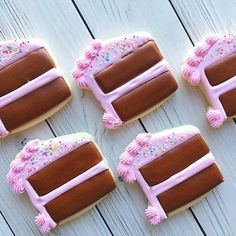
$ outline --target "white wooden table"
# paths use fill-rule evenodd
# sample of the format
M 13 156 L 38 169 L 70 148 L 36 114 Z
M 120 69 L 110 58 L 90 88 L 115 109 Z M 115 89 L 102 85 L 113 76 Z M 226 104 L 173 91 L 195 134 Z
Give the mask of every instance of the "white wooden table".
M 27 140 L 34 138 L 46 139 L 56 136 L 82 131 L 86 131 L 94 135 L 111 167 L 115 171 L 119 156 L 125 147 L 138 133 L 146 131 L 153 132 L 184 124 L 192 124 L 199 127 L 213 151 L 225 177 L 225 182 L 217 188 L 202 201 L 190 209 L 165 221 L 158 226 L 150 226 L 144 215 L 146 201 L 138 185 L 127 185 L 121 182 L 116 178 L 118 186 L 104 201 L 82 216 L 54 230 L 50 235 L 169 235 L 236 235 L 236 125 L 233 120 L 225 123 L 220 130 L 212 130 L 208 125 L 205 118 L 207 103 L 198 89 L 192 88 L 181 79 L 180 68 L 184 58 L 192 48 L 194 44 L 207 33 L 236 33 L 236 0 L 230 0 L 110 0 L 0 0 L 0 36 L 2 40 L 16 38 L 38 37 L 46 41 L 49 45 L 73 90 L 73 101 L 62 110 L 46 121 L 26 131 L 0 141 L 0 235 L 42 235 L 33 221 L 36 213 L 25 195 L 18 197 L 13 194 L 6 182 L 5 177 L 9 168 L 9 164 Z M 90 92 L 82 92 L 77 89 L 71 75 L 75 59 L 89 43 L 94 38 L 106 39 L 136 31 L 146 31 L 151 33 L 155 38 L 162 52 L 169 62 L 172 71 L 178 81 L 179 88 L 176 94 L 160 108 L 140 120 L 113 131 L 106 130 L 102 123 L 102 117 L 103 111 Z

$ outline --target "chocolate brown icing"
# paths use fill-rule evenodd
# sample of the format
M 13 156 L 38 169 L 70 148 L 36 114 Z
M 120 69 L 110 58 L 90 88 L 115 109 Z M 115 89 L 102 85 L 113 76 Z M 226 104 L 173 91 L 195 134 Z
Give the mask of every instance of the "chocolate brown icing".
M 208 192 L 222 182 L 223 182 L 223 177 L 219 169 L 215 163 L 207 168 L 195 175 L 181 183 L 162 193 L 157 196 L 158 199 L 161 205 L 166 213 L 169 213 L 189 203 L 203 195 Z
M 10 92 L 15 90 L 23 85 L 29 81 L 34 79 L 52 68 L 55 67 L 55 64 L 45 48 L 40 49 L 30 53 L 24 57 L 6 67 L 1 70 L 0 71 L 0 96 L 2 96 Z
M 152 186 L 162 182 L 177 173 L 184 169 L 208 153 L 209 153 L 209 147 L 201 136 L 202 135 L 198 134 L 175 148 L 169 151 L 160 157 L 143 166 L 139 169 L 145 180 L 150 186 Z
M 236 115 L 236 105 L 235 107 L 236 101 L 236 89 L 233 89 L 221 95 L 219 98 L 223 106 L 227 116 L 229 117 L 234 116 Z
M 37 89 L 30 93 L 7 105 L 1 108 L 0 109 L 0 115 L 1 119 L 5 126 L 8 131 L 11 131 L 23 125 L 45 113 L 50 110 L 57 105 L 58 105 L 71 96 L 71 92 L 63 78 L 59 78 Z
M 234 53 L 210 65 L 205 69 L 205 73 L 208 79 L 209 83 L 213 86 L 217 85 L 223 82 L 228 80 L 234 76 L 236 75 L 236 54 Z
M 145 83 L 134 90 L 124 95 L 113 102 L 112 104 L 118 115 L 123 122 L 125 122 L 141 114 L 145 111 L 151 108 L 161 102 L 173 93 L 177 88 L 177 84 L 173 76 L 170 71 L 168 71 L 160 75 Z
M 96 147 L 92 142 L 89 142 L 67 154 L 56 161 L 47 166 L 28 178 L 28 180 L 32 186 L 39 196 L 45 195 L 46 194 L 64 184 L 97 164 L 103 159 Z
M 145 44 L 133 52 L 127 55 L 117 62 L 104 70 L 95 75 L 95 79 L 103 92 L 106 93 L 110 92 L 115 89 L 126 83 L 153 66 L 161 60 L 163 59 L 161 54 L 154 41 L 150 41 Z
M 51 201 L 44 206 L 54 221 L 57 223 L 74 214 L 82 210 L 100 199 L 113 190 L 116 186 L 114 181 L 108 169 L 98 174 L 86 181 L 73 188 Z

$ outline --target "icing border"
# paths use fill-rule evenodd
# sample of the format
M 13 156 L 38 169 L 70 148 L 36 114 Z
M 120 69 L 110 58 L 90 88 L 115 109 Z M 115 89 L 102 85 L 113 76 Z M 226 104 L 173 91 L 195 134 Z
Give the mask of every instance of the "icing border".
M 210 101 L 211 105 L 206 113 L 206 117 L 212 128 L 220 128 L 222 125 L 228 118 L 222 105 L 219 99 L 220 95 L 233 89 L 236 88 L 236 78 L 235 76 L 230 79 L 219 84 L 215 86 L 211 86 L 205 74 L 205 68 L 209 65 L 222 59 L 231 54 L 236 52 L 236 37 L 234 36 L 207 35 L 195 48 L 193 53 L 186 60 L 182 68 L 182 75 L 190 84 L 194 86 L 200 84 L 202 85 Z M 233 49 L 231 47 L 233 43 Z
M 94 75 L 121 59 L 123 57 L 136 50 L 140 47 L 145 43 L 149 41 L 154 41 L 153 37 L 149 34 L 144 32 L 138 32 L 122 37 L 117 38 L 102 42 L 98 40 L 93 41 L 89 47 L 85 49 L 84 53 L 76 62 L 76 68 L 72 74 L 79 88 L 84 89 L 88 88 L 92 90 L 93 94 L 100 103 L 105 111 L 102 119 L 106 128 L 110 129 L 114 129 L 118 127 L 124 123 L 120 118 L 115 110 L 112 105 L 112 102 L 123 95 L 129 92 L 154 78 L 155 77 L 169 70 L 168 63 L 164 59 L 158 63 L 136 77 L 119 87 L 108 93 L 105 93 L 102 91 L 94 78 Z

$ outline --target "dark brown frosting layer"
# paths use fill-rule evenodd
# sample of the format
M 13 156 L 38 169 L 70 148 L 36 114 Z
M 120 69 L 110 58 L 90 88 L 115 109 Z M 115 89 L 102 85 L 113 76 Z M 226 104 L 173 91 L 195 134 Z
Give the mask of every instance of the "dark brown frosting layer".
M 198 134 L 175 148 L 169 151 L 160 157 L 156 159 L 145 165 L 139 169 L 144 178 L 147 183 L 151 186 L 158 184 L 169 178 L 187 167 L 208 153 L 209 153 L 209 147 L 201 136 L 202 135 Z
M 28 180 L 32 186 L 39 196 L 45 195 L 55 189 L 89 169 L 99 163 L 103 159 L 96 147 L 92 142 L 89 142 L 76 149 L 64 156 L 47 166 L 28 178 Z
M 173 76 L 170 71 L 168 71 L 160 75 L 147 82 L 130 92 L 115 100 L 112 104 L 118 115 L 123 122 L 126 122 L 139 115 L 161 102 L 168 97 L 174 92 L 175 92 L 177 88 L 177 84 Z
M 84 209 L 90 205 L 94 203 L 103 197 L 114 189 L 116 185 L 109 170 L 107 170 L 98 174 L 86 181 L 71 189 L 45 205 L 46 209 L 54 221 L 57 223 L 63 220 Z
M 133 52 L 127 55 L 114 64 L 110 66 L 104 70 L 95 75 L 95 79 L 103 92 L 106 93 L 110 92 L 131 80 L 153 66 L 161 60 L 163 59 L 161 54 L 154 41 L 149 41 L 139 48 Z
M 236 89 L 233 89 L 221 95 L 219 98 L 223 106 L 227 116 L 230 117 L 235 116 L 236 114 L 236 108 L 235 103 L 236 105 Z
M 161 205 L 166 213 L 169 213 L 189 203 L 203 195 L 211 190 L 223 181 L 223 177 L 219 169 L 215 163 L 207 168 L 195 175 L 181 183 L 162 193 L 157 196 L 158 199 Z
M 25 84 L 29 81 L 34 79 L 52 68 L 56 66 L 54 62 L 44 47 L 40 49 L 30 53 L 24 57 L 6 67 L 1 70 L 0 71 L 0 96 L 6 95 L 8 93 L 15 90 Z
M 236 75 L 236 54 L 234 53 L 210 65 L 205 69 L 205 73 L 208 79 L 209 83 L 213 86 L 217 85 L 223 82 L 228 80 Z
M 71 93 L 69 88 L 63 78 L 59 78 L 37 89 L 30 93 L 7 105 L 1 108 L 0 109 L 0 116 L 3 123 L 8 131 L 11 131 L 27 123 L 52 109 L 70 97 Z

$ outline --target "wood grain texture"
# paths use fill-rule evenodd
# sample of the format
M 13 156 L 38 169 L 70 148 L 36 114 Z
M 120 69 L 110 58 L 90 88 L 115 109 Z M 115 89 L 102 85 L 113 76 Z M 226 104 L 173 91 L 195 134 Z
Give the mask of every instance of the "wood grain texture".
M 19 134 L 13 135 L 6 139 L 0 141 L 0 182 L 2 187 L 0 191 L 0 209 L 13 231 L 17 235 L 41 235 L 33 220 L 36 213 L 25 195 L 18 197 L 11 192 L 9 187 L 5 182 L 5 176 L 8 171 L 10 162 L 26 141 L 33 138 L 47 139 L 56 136 L 82 131 L 86 131 L 93 134 L 114 172 L 118 161 L 118 157 L 129 142 L 139 133 L 145 131 L 139 120 L 124 126 L 115 131 L 107 131 L 102 124 L 102 109 L 90 92 L 79 91 L 72 80 L 71 73 L 75 59 L 89 43 L 93 37 L 104 39 L 132 32 L 141 30 L 150 32 L 155 38 L 163 54 L 170 63 L 170 67 L 178 81 L 179 89 L 175 95 L 160 108 L 142 119 L 146 130 L 153 132 L 183 124 L 192 124 L 199 127 L 213 151 L 226 179 L 225 183 L 220 186 L 204 200 L 193 208 L 171 218 L 155 227 L 151 227 L 144 216 L 146 201 L 138 185 L 126 185 L 117 179 L 118 187 L 113 193 L 95 208 L 78 218 L 54 230 L 50 235 L 158 235 L 224 235 L 236 235 L 236 207 L 234 202 L 236 198 L 235 175 L 236 163 L 232 154 L 236 151 L 234 146 L 236 139 L 235 135 L 236 128 L 233 121 L 228 122 L 219 130 L 210 129 L 205 119 L 206 102 L 198 89 L 189 87 L 181 78 L 179 70 L 184 58 L 195 42 L 208 32 L 217 30 L 227 32 L 229 28 L 233 30 L 235 4 L 233 0 L 226 0 L 223 5 L 221 0 L 211 1 L 185 1 L 149 0 L 125 1 L 105 0 L 101 1 L 89 0 L 78 0 L 74 2 L 66 0 L 43 0 L 39 1 L 23 0 L 5 0 L 0 2 L 1 23 L 0 28 L 0 39 L 37 37 L 46 41 L 50 47 L 72 88 L 73 98 L 71 103 L 47 121 Z M 0 229 L 7 235 L 12 235 L 4 223 Z M 218 13 L 222 7 L 222 13 Z
M 170 67 L 178 81 L 179 89 L 175 96 L 158 109 L 151 114 L 141 119 L 148 131 L 155 132 L 164 128 L 172 127 L 184 124 L 193 124 L 200 128 L 210 147 L 213 151 L 226 179 L 225 183 L 220 186 L 204 200 L 199 204 L 192 208 L 194 213 L 197 217 L 200 224 L 207 235 L 223 234 L 227 234 L 231 235 L 235 234 L 235 229 L 236 225 L 234 223 L 236 218 L 233 200 L 236 196 L 235 187 L 232 180 L 235 178 L 235 166 L 233 153 L 235 152 L 235 148 L 233 144 L 236 140 L 235 135 L 236 128 L 233 121 L 227 122 L 221 130 L 213 130 L 209 127 L 205 117 L 205 113 L 207 108 L 207 104 L 204 98 L 198 89 L 192 88 L 181 78 L 180 69 L 184 59 L 193 46 L 191 41 L 178 16 L 173 8 L 173 4 L 167 1 L 143 1 L 138 4 L 133 2 L 124 2 L 117 4 L 105 1 L 96 5 L 91 0 L 87 4 L 76 1 L 88 25 L 91 26 L 93 33 L 96 37 L 102 38 L 112 37 L 118 34 L 126 33 L 131 31 L 144 30 L 149 31 L 155 38 L 163 54 L 170 63 Z M 182 5 L 187 5 L 185 14 L 195 14 L 198 10 L 196 5 L 198 1 L 182 1 Z M 214 1 L 214 5 L 218 5 L 219 10 L 222 4 L 220 1 Z M 230 2 L 223 12 L 226 14 L 226 9 L 232 7 L 232 1 L 227 1 Z M 203 22 L 199 22 L 199 31 L 201 31 L 201 27 L 205 27 Z M 192 21 L 197 22 L 199 16 L 197 15 Z M 192 19 L 188 15 L 185 20 Z M 227 19 L 233 20 L 233 15 Z M 229 161 L 232 165 L 229 171 Z M 205 12 L 209 7 L 205 7 Z M 214 11 L 210 14 L 214 16 Z M 231 194 L 225 195 L 226 192 Z M 225 21 L 224 24 L 229 25 Z M 210 3 L 209 8 L 213 3 Z M 204 204 L 204 211 L 202 206 Z

